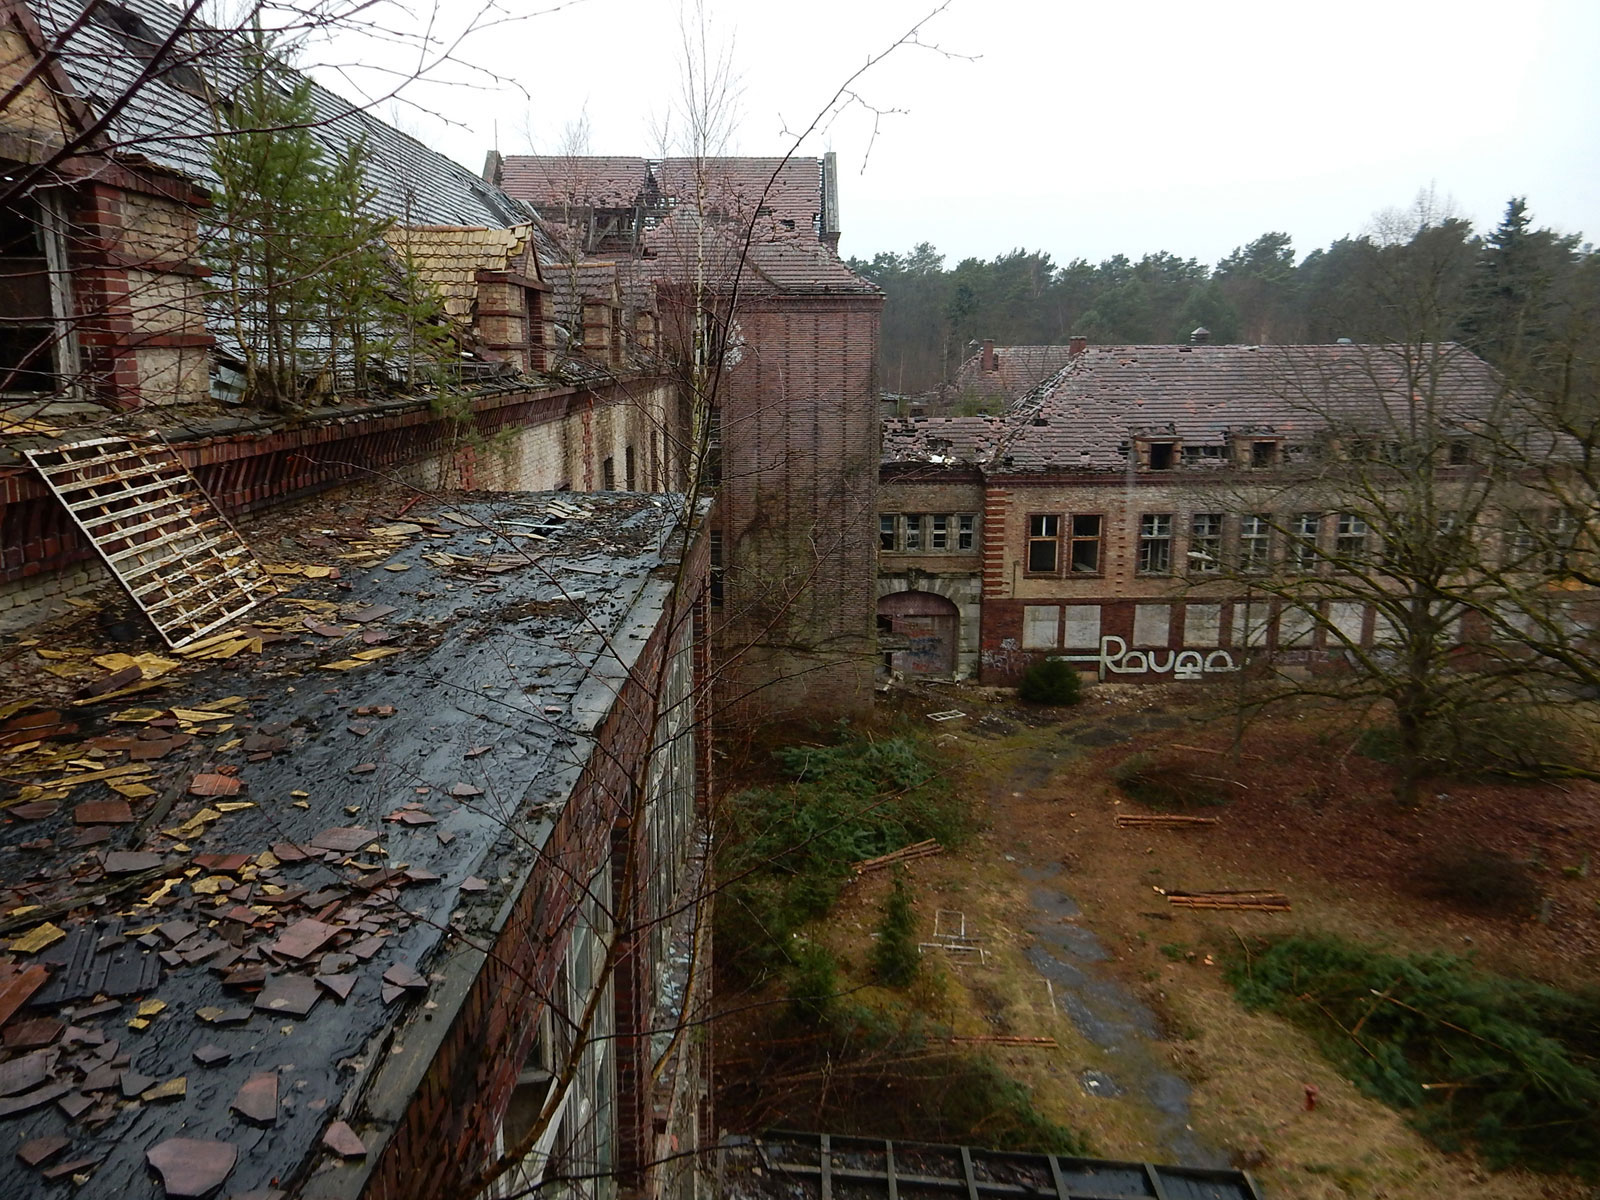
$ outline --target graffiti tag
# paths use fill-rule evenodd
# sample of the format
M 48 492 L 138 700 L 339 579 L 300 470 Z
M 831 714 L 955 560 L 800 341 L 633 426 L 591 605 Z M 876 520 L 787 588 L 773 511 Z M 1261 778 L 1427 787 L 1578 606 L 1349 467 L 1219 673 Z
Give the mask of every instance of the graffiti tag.
M 1220 649 L 1205 653 L 1195 650 L 1130 650 L 1123 638 L 1113 635 L 1101 636 L 1099 653 L 1055 656 L 1063 661 L 1097 663 L 1100 680 L 1104 680 L 1108 674 L 1171 674 L 1177 680 L 1199 680 L 1203 674 L 1232 672 L 1238 669 L 1230 653 Z

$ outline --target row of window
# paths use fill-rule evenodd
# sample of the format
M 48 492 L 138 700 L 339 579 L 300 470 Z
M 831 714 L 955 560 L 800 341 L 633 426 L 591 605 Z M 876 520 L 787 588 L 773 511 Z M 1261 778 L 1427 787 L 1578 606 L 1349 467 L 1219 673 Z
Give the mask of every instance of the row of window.
M 965 513 L 946 514 L 904 513 L 882 513 L 880 517 L 879 547 L 881 551 L 898 552 L 956 552 L 971 551 L 976 548 L 977 519 L 975 514 Z
M 1443 438 L 1431 444 L 1354 437 L 1338 439 L 1337 447 L 1329 440 L 1307 446 L 1286 446 L 1276 439 L 1247 439 L 1225 443 L 1186 444 L 1179 439 L 1138 438 L 1135 448 L 1140 466 L 1148 471 L 1168 471 L 1180 467 L 1232 461 L 1239 466 L 1254 469 L 1272 469 L 1286 462 L 1314 461 L 1335 455 L 1348 460 L 1376 462 L 1403 468 L 1416 466 L 1425 459 L 1460 467 L 1472 462 L 1471 445 L 1466 437 Z
M 1139 516 L 1136 569 L 1140 575 L 1169 575 L 1177 571 L 1197 575 L 1221 573 L 1226 565 L 1244 573 L 1265 573 L 1277 560 L 1286 570 L 1314 572 L 1324 558 L 1349 567 L 1361 563 L 1371 554 L 1374 541 L 1368 522 L 1359 514 L 1306 511 L 1278 517 L 1265 513 L 1232 516 L 1219 512 L 1193 513 L 1188 518 L 1186 543 L 1179 561 L 1178 516 L 1170 513 L 1146 513 Z M 1103 544 L 1105 525 L 1104 514 L 1029 514 L 1025 558 L 1028 575 L 1098 575 L 1104 572 Z M 1518 514 L 1505 536 L 1506 565 L 1554 569 L 1561 554 L 1572 547 L 1576 526 L 1567 512 Z M 1440 516 L 1437 532 L 1442 538 L 1456 534 L 1454 513 Z M 1281 555 L 1275 555 L 1275 541 L 1282 541 Z M 1231 525 L 1232 538 L 1224 537 Z

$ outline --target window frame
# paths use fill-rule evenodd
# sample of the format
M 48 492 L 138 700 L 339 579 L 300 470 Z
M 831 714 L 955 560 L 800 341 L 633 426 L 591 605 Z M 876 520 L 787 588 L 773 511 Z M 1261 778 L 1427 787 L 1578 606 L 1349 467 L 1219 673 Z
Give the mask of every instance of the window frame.
M 1185 559 L 1188 574 L 1219 574 L 1223 566 L 1223 540 L 1224 514 L 1220 512 L 1196 512 L 1190 514 L 1188 544 Z M 1213 522 L 1209 532 L 1201 532 L 1200 521 Z
M 1173 563 L 1172 556 L 1174 536 L 1174 514 L 1169 513 L 1141 513 L 1139 519 L 1138 554 L 1136 565 L 1136 573 L 1141 576 L 1171 576 Z M 1159 548 L 1163 557 L 1162 565 L 1152 565 L 1155 554 Z M 1165 522 L 1156 526 L 1155 522 Z
M 1336 561 L 1342 564 L 1361 564 L 1366 562 L 1371 552 L 1371 527 L 1364 517 L 1357 513 L 1341 512 L 1336 514 L 1334 549 Z
M 1289 531 L 1285 556 L 1285 566 L 1292 570 L 1313 573 L 1317 570 L 1320 559 L 1320 537 L 1323 513 L 1318 512 L 1303 511 L 1290 514 L 1288 525 Z M 1309 522 L 1309 536 L 1306 530 Z
M 1270 570 L 1272 561 L 1272 521 L 1270 513 L 1249 513 L 1240 515 L 1236 565 L 1242 574 L 1263 574 Z M 1259 543 L 1259 557 L 1253 548 Z
M 1028 513 L 1027 519 L 1024 561 L 1025 574 L 1037 577 L 1059 576 L 1061 559 L 1060 550 L 1062 515 L 1058 513 Z M 1045 568 L 1035 568 L 1035 551 L 1046 547 L 1050 550 L 1050 565 Z M 1043 532 L 1048 526 L 1049 532 Z
M 67 225 L 58 195 L 52 189 L 41 189 L 23 198 L 20 204 L 31 204 L 37 215 L 38 240 L 42 251 L 49 311 L 39 316 L 36 324 L 21 326 L 30 329 L 50 329 L 50 344 L 47 349 L 50 386 L 36 389 L 0 388 L 0 399 L 14 400 L 49 398 L 72 399 L 78 395 L 76 364 L 78 360 L 76 326 L 72 319 L 72 293 L 66 243 Z M 24 164 L 0 163 L 0 174 L 24 168 Z M 37 368 L 32 373 L 45 373 Z
M 1104 547 L 1106 518 L 1104 513 L 1072 513 L 1066 517 L 1066 553 L 1064 560 L 1065 573 L 1070 577 L 1095 577 L 1104 575 Z M 1080 569 L 1078 565 L 1079 546 L 1093 546 L 1094 564 L 1092 568 Z M 1079 534 L 1078 521 L 1092 520 L 1096 523 L 1094 534 Z
M 976 514 L 968 513 L 955 514 L 957 522 L 957 543 L 956 550 L 961 551 L 972 551 L 976 549 Z

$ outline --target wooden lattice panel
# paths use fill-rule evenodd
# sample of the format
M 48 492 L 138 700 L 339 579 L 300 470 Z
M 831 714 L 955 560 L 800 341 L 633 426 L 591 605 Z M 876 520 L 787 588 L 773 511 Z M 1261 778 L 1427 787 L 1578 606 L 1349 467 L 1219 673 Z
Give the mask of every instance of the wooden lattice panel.
M 172 648 L 181 648 L 247 613 L 270 588 L 266 575 L 244 541 L 167 445 L 152 431 L 145 440 L 110 436 L 24 452 L 114 574 Z

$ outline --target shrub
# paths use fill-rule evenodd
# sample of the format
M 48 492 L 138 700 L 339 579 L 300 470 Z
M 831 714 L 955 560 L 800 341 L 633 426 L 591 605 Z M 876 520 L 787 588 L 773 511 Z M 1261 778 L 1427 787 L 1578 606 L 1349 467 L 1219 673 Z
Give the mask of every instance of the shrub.
M 1467 910 L 1490 916 L 1525 917 L 1537 912 L 1544 893 L 1529 867 L 1498 851 L 1469 846 L 1444 849 L 1425 859 L 1419 869 L 1418 882 L 1424 893 Z
M 808 942 L 800 942 L 791 952 L 791 965 L 787 975 L 788 1011 L 791 1019 L 810 1029 L 827 1025 L 834 1012 L 838 989 L 838 964 L 832 953 L 824 947 Z
M 1018 697 L 1025 702 L 1046 705 L 1063 706 L 1077 704 L 1081 697 L 1081 678 L 1072 664 L 1059 659 L 1047 658 L 1031 665 L 1024 673 L 1018 689 Z
M 1161 760 L 1147 752 L 1138 752 L 1121 761 L 1110 772 L 1111 777 L 1122 792 L 1140 803 L 1159 809 L 1181 809 L 1222 805 L 1229 798 L 1217 782 L 1200 776 L 1190 767 L 1180 763 Z
M 1327 936 L 1299 935 L 1272 942 L 1264 952 L 1231 958 L 1226 975 L 1247 1007 L 1275 1011 L 1308 1029 L 1324 1050 L 1364 1091 L 1411 1113 L 1414 1125 L 1447 1150 L 1473 1140 L 1492 1166 L 1520 1165 L 1593 1173 L 1600 1165 L 1600 1127 L 1593 1119 L 1600 1106 L 1600 991 L 1570 992 L 1484 972 L 1466 960 L 1443 954 L 1396 956 Z
M 1431 728 L 1423 746 L 1423 761 L 1433 771 L 1458 777 L 1491 776 L 1532 779 L 1585 775 L 1593 770 L 1593 734 L 1579 729 L 1567 716 L 1542 708 L 1506 702 L 1472 705 L 1441 720 Z M 1398 755 L 1398 732 L 1393 724 L 1382 724 L 1363 730 L 1355 743 L 1358 753 L 1385 764 L 1394 764 Z
M 875 975 L 886 986 L 900 988 L 908 987 L 915 979 L 921 967 L 921 956 L 916 935 L 916 924 L 910 889 L 902 873 L 897 873 L 890 894 L 885 903 L 882 918 L 877 929 L 877 939 L 872 950 L 872 964 Z

